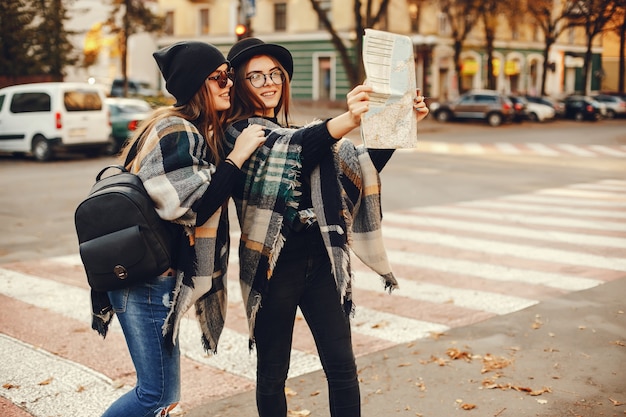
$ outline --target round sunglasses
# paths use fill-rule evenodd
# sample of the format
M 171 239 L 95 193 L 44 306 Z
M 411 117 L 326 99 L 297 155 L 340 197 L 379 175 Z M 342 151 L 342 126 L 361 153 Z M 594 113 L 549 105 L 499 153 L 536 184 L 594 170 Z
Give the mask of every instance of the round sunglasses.
M 282 85 L 285 79 L 284 75 L 282 71 L 277 69 L 267 74 L 259 72 L 255 72 L 245 78 L 248 79 L 252 86 L 256 88 L 260 88 L 264 86 L 268 77 L 276 85 Z
M 220 88 L 224 88 L 228 85 L 228 80 L 234 81 L 234 68 L 230 68 L 226 71 L 220 71 L 222 70 L 216 71 L 218 75 L 206 77 L 210 80 L 213 80 L 217 82 L 217 83 Z

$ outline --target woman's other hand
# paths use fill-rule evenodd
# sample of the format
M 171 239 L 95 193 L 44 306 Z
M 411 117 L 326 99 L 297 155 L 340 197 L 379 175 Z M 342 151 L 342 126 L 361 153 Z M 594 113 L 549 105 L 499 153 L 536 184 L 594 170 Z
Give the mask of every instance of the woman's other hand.
M 253 152 L 257 150 L 266 140 L 265 133 L 263 126 L 255 124 L 251 124 L 245 128 L 237 138 L 235 142 L 234 147 L 230 154 L 226 157 L 231 161 L 240 169 L 247 159 L 251 156 Z
M 413 106 L 416 111 L 417 120 L 418 122 L 422 120 L 429 114 L 429 110 L 425 102 L 425 97 L 421 94 L 421 90 L 418 88 L 416 91 L 416 96 L 414 100 L 414 106 Z

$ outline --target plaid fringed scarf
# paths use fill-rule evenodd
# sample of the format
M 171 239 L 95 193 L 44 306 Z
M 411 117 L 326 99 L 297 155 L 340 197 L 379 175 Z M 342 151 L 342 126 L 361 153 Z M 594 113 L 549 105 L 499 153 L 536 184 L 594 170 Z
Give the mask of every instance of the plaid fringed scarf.
M 182 225 L 186 235 L 178 247 L 175 291 L 169 314 L 163 327 L 163 333 L 168 345 L 173 345 L 177 339 L 181 318 L 194 304 L 202 332 L 202 344 L 208 352 L 215 353 L 220 335 L 224 326 L 227 305 L 226 276 L 230 244 L 227 205 L 218 210 L 203 225 L 196 225 L 197 214 L 193 209 L 194 204 L 204 196 L 216 167 L 206 162 L 209 150 L 205 140 L 192 124 L 180 118 L 174 117 L 159 121 L 148 137 L 131 169 L 141 178 L 161 217 Z M 93 319 L 92 327 L 102 335 L 106 335 L 113 313 L 106 293 L 94 293 L 92 297 Z
M 275 265 L 290 230 L 286 225 L 291 224 L 297 214 L 297 209 L 301 194 L 299 176 L 301 170 L 300 151 L 303 144 L 302 130 L 284 128 L 264 118 L 250 118 L 247 123 L 264 125 L 268 132 L 266 142 L 252 157 L 244 167 L 245 178 L 243 186 L 233 194 L 241 229 L 241 239 L 239 247 L 240 283 L 249 326 L 250 347 L 254 345 L 254 330 L 256 314 L 260 307 Z M 381 229 L 380 184 L 379 176 L 364 147 L 357 148 L 347 139 L 338 142 L 314 171 L 311 178 L 312 200 L 323 238 L 331 260 L 338 291 L 341 295 L 346 315 L 353 312 L 351 284 L 352 275 L 349 250 L 353 250 L 361 260 L 383 278 L 385 289 L 392 290 L 398 285 L 394 277 L 383 245 Z M 226 133 L 227 142 L 232 146 L 246 124 L 240 122 L 228 127 Z

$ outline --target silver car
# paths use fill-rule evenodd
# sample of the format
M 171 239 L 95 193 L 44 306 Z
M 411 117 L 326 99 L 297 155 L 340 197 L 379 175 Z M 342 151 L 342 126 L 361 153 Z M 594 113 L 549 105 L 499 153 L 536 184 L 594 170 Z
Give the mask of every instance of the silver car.
M 599 94 L 592 97 L 603 105 L 606 109 L 606 113 L 605 118 L 612 119 L 618 117 L 626 117 L 626 101 L 620 97 L 606 94 Z

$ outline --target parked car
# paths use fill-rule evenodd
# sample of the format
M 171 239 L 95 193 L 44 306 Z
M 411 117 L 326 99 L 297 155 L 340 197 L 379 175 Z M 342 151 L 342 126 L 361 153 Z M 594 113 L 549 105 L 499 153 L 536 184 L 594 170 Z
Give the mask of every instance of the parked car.
M 618 117 L 622 117 L 626 116 L 626 99 L 623 98 L 617 95 L 598 94 L 592 97 L 592 98 L 601 103 L 605 105 L 606 109 L 606 118 L 612 119 Z
M 97 155 L 110 145 L 110 121 L 104 93 L 98 88 L 86 83 L 50 82 L 15 85 L 0 89 L 0 151 L 16 154 L 31 154 L 37 161 L 47 161 L 54 158 L 55 153 L 62 151 L 80 152 Z
M 149 83 L 142 81 L 132 79 L 128 79 L 128 96 L 157 96 L 157 91 L 151 87 Z M 118 78 L 113 81 L 111 88 L 110 97 L 122 97 L 124 92 L 124 78 Z
M 527 112 L 528 102 L 525 98 L 520 96 L 511 95 L 507 97 L 511 100 L 512 104 L 513 102 L 513 107 L 514 111 L 512 121 L 519 123 L 525 120 L 529 117 Z
M 107 98 L 106 102 L 109 108 L 111 124 L 111 133 L 114 140 L 106 151 L 107 154 L 112 155 L 117 154 L 126 141 L 136 129 L 140 122 L 144 120 L 153 110 L 151 106 L 147 101 L 137 98 Z
M 505 122 L 511 121 L 514 115 L 513 103 L 504 95 L 492 90 L 475 90 L 463 94 L 457 99 L 453 101 L 445 103 L 439 103 L 435 102 L 430 105 L 431 112 L 436 119 L 441 122 L 447 122 L 451 120 L 464 120 L 469 119 L 486 121 L 492 126 L 498 126 Z
M 596 121 L 602 118 L 602 105 L 588 96 L 580 95 L 572 95 L 564 98 L 565 110 L 564 118 L 572 119 L 579 121 L 587 120 Z
M 554 108 L 549 105 L 531 102 L 529 101 L 527 104 L 527 115 L 529 120 L 535 122 L 544 122 L 554 120 L 556 116 L 556 112 Z
M 531 103 L 535 103 L 547 105 L 551 107 L 555 110 L 555 116 L 560 118 L 565 116 L 565 105 L 562 101 L 554 99 L 550 97 L 546 96 L 540 96 L 542 97 L 527 95 L 524 97 Z

